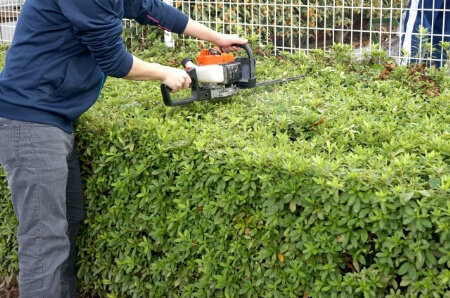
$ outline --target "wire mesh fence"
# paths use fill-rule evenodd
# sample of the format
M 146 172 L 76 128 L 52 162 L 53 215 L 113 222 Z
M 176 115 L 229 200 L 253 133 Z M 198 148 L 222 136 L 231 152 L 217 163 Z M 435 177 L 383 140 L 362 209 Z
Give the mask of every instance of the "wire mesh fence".
M 262 45 L 272 45 L 275 51 L 295 51 L 300 50 L 308 52 L 317 49 L 327 49 L 335 43 L 344 43 L 352 46 L 356 55 L 360 55 L 367 50 L 383 50 L 399 62 L 418 61 L 423 60 L 447 63 L 447 53 L 450 42 L 450 0 L 423 1 L 419 0 L 321 0 L 172 0 L 164 0 L 196 20 L 219 32 L 234 33 L 255 39 Z M 1 25 L 1 42 L 10 42 L 21 6 L 24 0 L 0 0 Z M 143 43 L 148 38 L 148 32 L 131 20 L 124 20 L 124 29 L 128 33 L 128 44 L 135 42 Z M 171 33 L 165 33 L 164 38 L 168 46 L 174 45 Z
M 405 9 L 404 2 L 399 0 L 383 1 L 314 0 L 310 1 L 290 0 L 281 0 L 256 2 L 245 0 L 231 0 L 227 2 L 193 1 L 188 0 L 177 3 L 178 7 L 193 18 L 202 22 L 217 30 L 224 32 L 228 31 L 250 35 L 257 35 L 262 43 L 272 43 L 277 50 L 288 51 L 303 49 L 307 51 L 314 49 L 325 49 L 335 43 L 349 43 L 356 49 L 361 49 L 373 43 L 379 43 L 379 46 L 388 49 L 393 48 L 392 43 L 387 41 L 396 40 L 400 16 Z M 398 55 L 398 50 L 392 52 Z
M 11 42 L 13 37 L 17 21 L 18 16 L 20 12 L 24 0 L 0 0 L 0 38 L 1 42 L 6 43 Z
M 406 62 L 414 60 L 445 62 L 450 40 L 450 0 L 427 1 L 411 0 L 373 0 L 369 1 L 359 0 L 224 0 L 179 0 L 175 5 L 181 10 L 197 20 L 216 30 L 226 33 L 236 33 L 248 36 L 256 35 L 259 42 L 263 44 L 273 44 L 277 51 L 290 51 L 303 50 L 307 52 L 316 49 L 327 49 L 335 43 L 344 43 L 353 46 L 356 55 L 360 55 L 366 50 L 383 50 L 399 62 Z

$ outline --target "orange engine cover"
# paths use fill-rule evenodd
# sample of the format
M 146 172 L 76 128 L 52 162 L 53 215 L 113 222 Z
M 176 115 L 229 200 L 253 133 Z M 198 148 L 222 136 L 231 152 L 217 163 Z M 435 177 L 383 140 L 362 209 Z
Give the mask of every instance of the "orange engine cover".
M 197 65 L 201 66 L 204 65 L 222 64 L 224 63 L 233 62 L 235 57 L 231 54 L 227 53 L 222 53 L 219 49 L 215 48 L 211 49 L 202 49 L 200 53 L 197 57 Z

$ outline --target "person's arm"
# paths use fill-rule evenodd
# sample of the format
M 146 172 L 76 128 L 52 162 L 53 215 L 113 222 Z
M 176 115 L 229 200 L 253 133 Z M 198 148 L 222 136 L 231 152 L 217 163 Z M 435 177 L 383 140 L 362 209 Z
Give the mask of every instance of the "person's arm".
M 191 19 L 185 14 L 175 8 L 164 3 L 158 0 L 143 0 L 140 2 L 129 2 L 125 7 L 125 16 L 129 18 L 133 18 L 142 24 L 156 25 L 165 30 L 171 31 L 180 34 L 188 35 L 199 39 L 211 42 L 221 47 L 225 52 L 239 49 L 230 45 L 234 44 L 243 44 L 248 41 L 240 38 L 236 35 L 228 35 L 219 33 Z M 164 66 L 156 63 L 149 63 L 133 56 L 133 62 L 128 74 L 123 78 L 131 80 L 158 80 L 165 84 L 174 92 L 184 88 L 188 88 L 192 80 L 183 69 Z
M 165 66 L 155 63 L 148 63 L 136 57 L 133 57 L 133 64 L 129 73 L 123 78 L 131 80 L 159 80 L 163 83 L 167 84 L 174 91 L 184 88 L 188 88 L 191 81 L 185 71 Z M 247 43 L 247 40 L 240 38 L 236 35 L 221 34 L 211 29 L 204 25 L 190 19 L 187 24 L 183 34 L 200 39 L 211 42 L 219 46 L 225 51 L 231 51 L 240 49 L 231 45 L 235 44 L 243 44 Z
M 239 38 L 237 35 L 222 34 L 215 31 L 200 23 L 189 18 L 190 17 L 176 8 L 159 0 L 142 0 L 140 1 L 133 1 L 125 2 L 125 17 L 135 19 L 139 24 L 155 25 L 165 30 L 176 33 L 187 35 L 203 40 L 211 42 L 224 48 L 224 50 L 237 50 L 239 47 L 229 47 L 233 44 L 243 44 L 248 41 Z
M 189 88 L 191 80 L 185 71 L 180 69 L 164 66 L 157 63 L 149 63 L 133 56 L 133 64 L 128 74 L 123 78 L 131 80 L 158 80 L 165 84 L 174 92 L 184 88 Z M 204 25 L 190 19 L 189 20 L 183 33 L 183 34 L 203 40 L 211 42 L 221 47 L 223 51 L 230 51 L 237 50 L 240 48 L 231 45 L 235 44 L 246 44 L 248 40 L 240 38 L 236 35 L 221 34 L 211 29 Z
M 158 80 L 165 84 L 174 92 L 184 88 L 189 88 L 191 81 L 190 77 L 185 70 L 180 69 L 166 66 L 156 63 L 149 63 L 142 60 L 134 56 L 133 57 L 133 63 L 131 68 L 128 74 L 123 78 L 125 79 L 139 81 Z
M 189 20 L 183 33 L 184 35 L 188 35 L 196 38 L 214 43 L 216 45 L 221 47 L 223 51 L 227 52 L 230 51 L 235 51 L 239 49 L 239 47 L 233 47 L 232 44 L 246 44 L 248 40 L 240 38 L 238 35 L 230 34 L 224 34 L 217 32 L 206 26 L 196 21 L 189 19 Z

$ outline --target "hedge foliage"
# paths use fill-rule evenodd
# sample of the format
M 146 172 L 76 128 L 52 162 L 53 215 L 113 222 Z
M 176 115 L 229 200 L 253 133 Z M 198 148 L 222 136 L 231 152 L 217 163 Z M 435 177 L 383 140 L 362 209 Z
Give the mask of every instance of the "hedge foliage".
M 156 83 L 108 79 L 99 102 L 81 118 L 76 127 L 87 201 L 87 216 L 79 240 L 79 266 L 80 292 L 111 297 L 450 297 L 450 80 L 445 70 L 407 68 L 391 64 L 382 53 L 370 53 L 360 62 L 355 61 L 345 46 L 336 46 L 330 53 L 316 51 L 309 56 L 284 54 L 279 57 L 257 55 L 257 69 L 259 81 L 307 73 L 305 80 L 244 91 L 231 98 L 172 108 L 164 106 Z M 10 276 L 17 267 L 13 232 L 16 224 L 4 182 L 0 187 L 1 201 L 0 274 Z M 186 55 L 195 55 L 193 48 L 181 48 L 176 52 L 160 47 L 138 53 L 142 59 L 178 64 Z

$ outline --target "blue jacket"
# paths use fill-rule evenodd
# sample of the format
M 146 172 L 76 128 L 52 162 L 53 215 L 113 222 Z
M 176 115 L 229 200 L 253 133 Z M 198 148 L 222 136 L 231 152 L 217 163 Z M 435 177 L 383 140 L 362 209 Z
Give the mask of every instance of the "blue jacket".
M 141 24 L 157 25 L 166 30 L 181 33 L 185 30 L 188 20 L 188 16 L 158 0 L 26 0 L 20 14 L 13 39 L 7 54 L 5 67 L 0 75 L 0 117 L 23 121 L 42 123 L 56 126 L 69 133 L 73 131 L 73 123 L 79 116 L 93 105 L 98 97 L 106 76 L 123 77 L 128 74 L 132 66 L 132 56 L 124 46 L 122 38 L 122 18 L 134 19 Z

